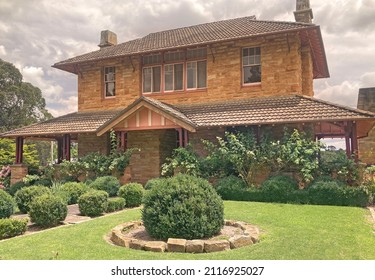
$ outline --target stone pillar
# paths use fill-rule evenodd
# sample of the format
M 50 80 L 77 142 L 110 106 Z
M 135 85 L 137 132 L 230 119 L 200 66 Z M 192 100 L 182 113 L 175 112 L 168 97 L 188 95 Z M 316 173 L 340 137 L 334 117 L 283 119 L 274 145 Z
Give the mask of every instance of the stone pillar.
M 10 184 L 12 185 L 22 180 L 28 173 L 28 166 L 24 164 L 15 164 L 11 166 L 11 177 Z

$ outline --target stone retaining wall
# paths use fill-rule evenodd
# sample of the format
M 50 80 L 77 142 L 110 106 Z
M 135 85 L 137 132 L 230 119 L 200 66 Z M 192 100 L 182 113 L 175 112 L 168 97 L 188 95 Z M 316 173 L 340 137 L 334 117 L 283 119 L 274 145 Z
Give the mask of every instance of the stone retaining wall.
M 226 220 L 224 225 L 241 229 L 241 234 L 236 234 L 232 236 L 227 240 L 217 240 L 213 239 L 205 240 L 201 239 L 191 240 L 173 238 L 169 238 L 167 242 L 161 241 L 147 241 L 127 236 L 129 232 L 138 228 L 143 225 L 141 221 L 130 222 L 119 225 L 112 229 L 110 240 L 116 245 L 137 250 L 142 250 L 156 252 L 163 252 L 168 251 L 168 252 L 191 253 L 208 253 L 229 250 L 251 245 L 255 243 L 259 242 L 259 230 L 256 226 L 243 222 Z

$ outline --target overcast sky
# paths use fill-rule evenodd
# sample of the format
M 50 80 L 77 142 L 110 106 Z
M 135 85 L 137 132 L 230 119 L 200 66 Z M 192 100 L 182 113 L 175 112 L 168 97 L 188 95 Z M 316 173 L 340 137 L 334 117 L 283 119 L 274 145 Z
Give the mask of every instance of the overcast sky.
M 21 72 L 26 82 L 30 82 L 41 89 L 46 100 L 48 110 L 55 116 L 77 111 L 77 79 L 75 75 L 50 67 L 55 63 L 68 58 L 98 49 L 101 30 L 109 29 L 117 33 L 119 43 L 144 36 L 152 32 L 225 19 L 253 15 L 260 19 L 271 20 L 294 21 L 295 0 L 180 0 L 92 0 L 88 1 L 66 0 L 0 0 L 0 58 L 14 64 Z M 331 78 L 315 80 L 315 97 L 356 108 L 358 90 L 362 87 L 375 87 L 375 0 L 309 0 L 314 14 L 314 23 L 321 27 Z

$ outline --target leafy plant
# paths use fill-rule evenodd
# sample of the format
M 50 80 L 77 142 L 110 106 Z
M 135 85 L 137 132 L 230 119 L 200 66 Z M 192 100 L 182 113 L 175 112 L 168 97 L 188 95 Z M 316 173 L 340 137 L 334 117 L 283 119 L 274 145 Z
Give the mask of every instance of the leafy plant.
M 30 204 L 34 198 L 35 198 L 44 194 L 51 194 L 51 193 L 50 189 L 44 186 L 28 186 L 30 187 L 25 187 L 17 191 L 15 195 L 15 200 L 19 209 L 22 213 L 27 213 L 30 209 Z
M 177 173 L 181 173 L 196 176 L 200 175 L 200 168 L 198 156 L 193 150 L 192 146 L 189 145 L 185 148 L 181 147 L 177 148 L 173 151 L 172 156 L 166 159 L 166 162 L 162 165 L 161 174 L 164 176 L 171 176 Z
M 188 175 L 184 174 L 179 175 L 161 180 L 159 184 L 155 184 L 152 189 L 146 192 L 144 199 L 144 207 L 142 211 L 142 218 L 145 227 L 150 236 L 165 240 L 169 238 L 181 238 L 190 239 L 210 237 L 219 232 L 224 223 L 223 216 L 223 202 L 214 189 L 206 180 Z
M 7 218 L 11 216 L 14 212 L 15 201 L 14 201 L 13 197 L 6 192 L 4 190 L 0 189 L 0 219 Z
M 66 203 L 64 202 L 58 197 L 51 194 L 45 194 L 35 198 L 30 204 L 30 209 L 29 214 L 31 218 L 31 221 L 38 225 L 45 227 L 55 226 L 64 221 L 67 215 L 67 211 L 68 211 Z
M 22 219 L 10 218 L 6 218 L 4 219 L 0 219 L 0 240 L 3 239 L 21 235 L 26 232 L 28 220 L 27 218 Z
M 108 204 L 108 193 L 104 191 L 98 190 L 92 190 L 80 196 L 78 200 L 79 209 L 82 215 L 84 215 L 92 217 L 98 216 L 102 214 L 107 210 Z
M 93 189 L 106 191 L 110 197 L 116 196 L 119 190 L 120 185 L 119 181 L 116 177 L 110 176 L 102 176 L 104 177 L 99 177 L 95 179 L 95 181 L 90 184 L 90 188 L 94 188 Z
M 144 189 L 142 185 L 138 183 L 128 183 L 128 184 L 121 186 L 118 192 L 118 196 L 124 198 L 128 207 L 134 207 L 139 206 L 142 202 L 142 198 L 144 193 Z
M 112 212 L 121 210 L 125 207 L 126 203 L 125 199 L 122 197 L 113 197 L 108 199 L 108 206 L 106 212 Z

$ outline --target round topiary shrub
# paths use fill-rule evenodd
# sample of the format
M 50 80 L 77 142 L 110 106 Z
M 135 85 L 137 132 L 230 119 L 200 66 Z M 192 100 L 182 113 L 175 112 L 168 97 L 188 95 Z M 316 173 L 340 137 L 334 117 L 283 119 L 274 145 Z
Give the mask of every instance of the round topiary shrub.
M 12 185 L 8 188 L 6 188 L 6 191 L 12 196 L 14 196 L 17 191 L 27 186 L 28 185 L 23 182 L 24 181 L 19 181 Z
M 31 186 L 29 187 L 25 187 L 17 191 L 15 195 L 15 200 L 17 204 L 19 209 L 22 213 L 26 213 L 30 210 L 29 206 L 33 199 L 44 194 L 51 194 L 51 192 L 49 188 L 44 186 Z
M 122 197 L 125 199 L 127 207 L 134 207 L 138 206 L 142 203 L 142 199 L 144 191 L 144 189 L 142 185 L 138 183 L 130 183 L 120 187 L 118 194 L 118 196 Z
M 104 177 L 99 177 L 95 179 L 95 181 L 90 184 L 90 187 L 97 190 L 102 190 L 107 192 L 110 197 L 116 196 L 118 192 L 120 185 L 119 181 L 116 177 L 110 176 L 102 176 Z
M 68 205 L 75 204 L 77 203 L 79 197 L 90 190 L 90 187 L 83 183 L 71 182 L 67 182 L 60 187 L 61 191 L 67 193 L 68 197 L 68 202 L 67 200 Z
M 145 194 L 143 202 L 144 206 L 142 213 L 142 217 L 144 225 L 149 235 L 155 238 L 166 240 L 169 238 L 175 238 L 194 239 L 210 237 L 218 233 L 223 226 L 224 222 L 223 215 L 223 203 L 221 199 L 209 182 L 203 179 L 183 174 L 180 174 L 174 177 L 161 180 L 153 186 L 153 188 Z
M 108 206 L 106 212 L 112 212 L 121 210 L 125 207 L 126 203 L 125 199 L 121 197 L 113 197 L 108 199 Z
M 51 194 L 44 194 L 33 199 L 33 200 L 30 204 L 30 209 L 29 214 L 32 222 L 38 225 L 45 227 L 55 226 L 64 221 L 67 215 L 67 210 L 68 212 L 67 205 L 60 198 L 55 196 Z
M 164 178 L 154 178 L 149 180 L 148 180 L 144 187 L 145 190 L 150 190 L 155 184 L 156 182 L 156 184 L 161 180 Z
M 12 196 L 3 190 L 0 189 L 0 219 L 7 218 L 9 218 L 14 212 L 15 201 L 14 200 Z
M 99 216 L 100 215 L 106 211 L 108 206 L 108 193 L 104 191 L 98 190 L 92 190 L 80 196 L 78 200 L 79 209 L 82 215 L 88 216 L 91 217 Z

